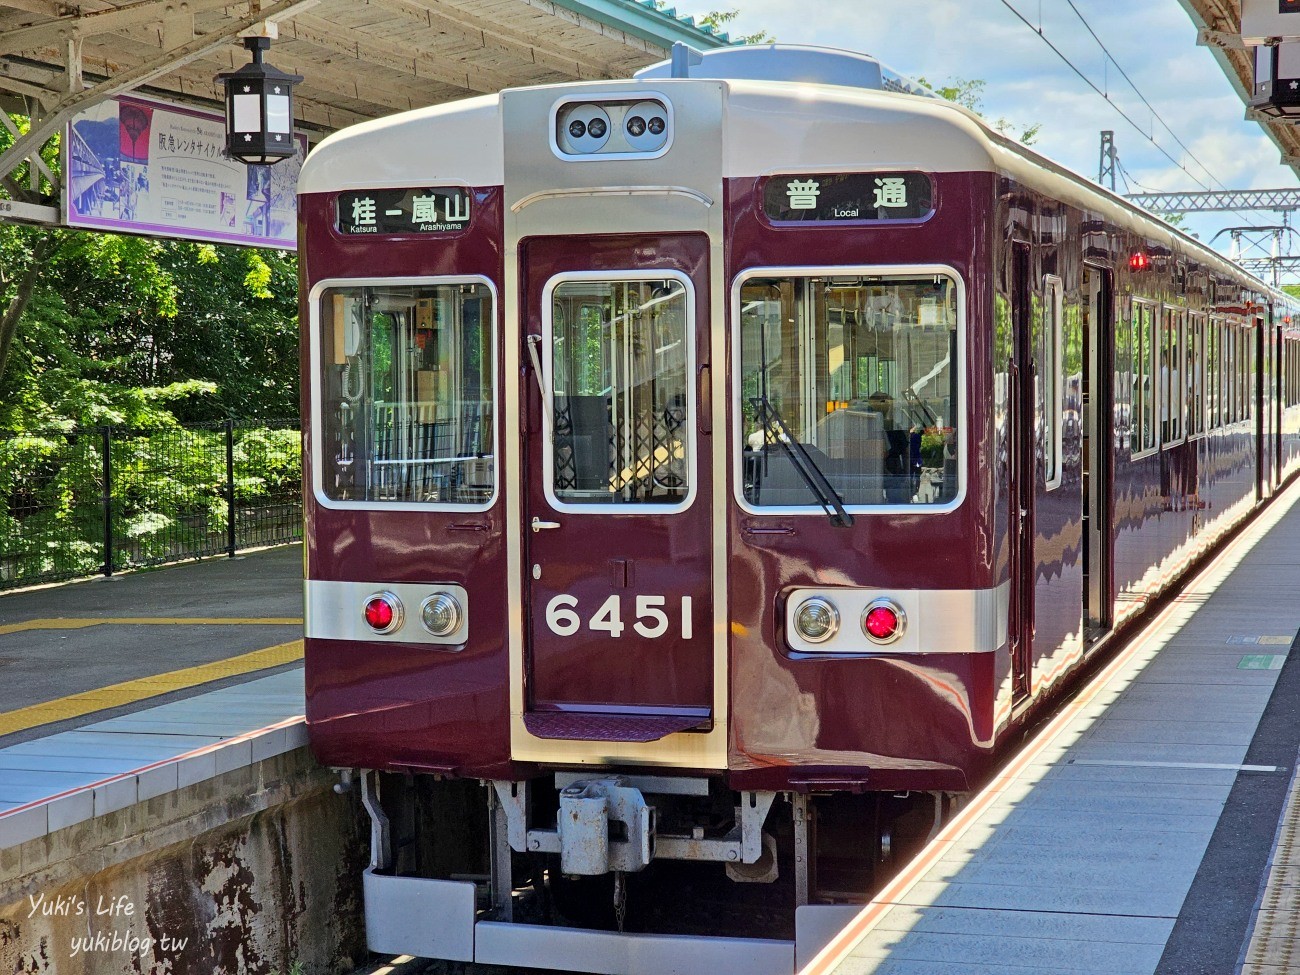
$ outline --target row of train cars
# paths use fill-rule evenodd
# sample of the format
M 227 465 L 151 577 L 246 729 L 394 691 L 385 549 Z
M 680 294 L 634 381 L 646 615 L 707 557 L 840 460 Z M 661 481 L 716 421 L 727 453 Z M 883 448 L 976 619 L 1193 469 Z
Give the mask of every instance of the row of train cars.
M 727 964 L 790 971 L 796 934 L 826 904 L 863 898 L 996 764 L 1081 669 L 1300 468 L 1300 332 L 1295 303 L 1197 241 L 855 54 L 764 46 L 682 56 L 628 79 L 513 90 L 369 122 L 326 139 L 304 163 L 300 184 L 305 453 L 307 459 L 306 656 L 309 731 L 317 758 L 358 779 L 374 842 L 364 890 L 372 948 L 434 957 L 588 971 L 696 971 Z

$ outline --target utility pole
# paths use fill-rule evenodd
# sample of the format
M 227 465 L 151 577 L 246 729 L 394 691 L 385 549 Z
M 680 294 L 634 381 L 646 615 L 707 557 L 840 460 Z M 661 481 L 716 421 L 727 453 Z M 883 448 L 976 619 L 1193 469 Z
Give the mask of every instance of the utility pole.
M 1113 130 L 1101 130 L 1101 136 L 1099 166 L 1097 182 L 1104 187 L 1107 186 L 1112 192 L 1116 192 L 1116 155 Z

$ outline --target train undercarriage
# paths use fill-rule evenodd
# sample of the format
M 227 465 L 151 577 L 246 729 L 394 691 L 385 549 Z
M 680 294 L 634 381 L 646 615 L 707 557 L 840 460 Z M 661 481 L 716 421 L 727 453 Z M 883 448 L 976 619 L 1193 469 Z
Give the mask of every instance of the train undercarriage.
M 592 770 L 559 772 L 535 780 L 481 782 L 361 772 L 359 792 L 370 819 L 372 855 L 365 881 L 368 938 L 372 950 L 464 961 L 583 971 L 713 971 L 724 953 L 731 966 L 743 958 L 747 971 L 792 971 L 820 947 L 960 805 L 961 797 L 950 793 L 731 792 L 719 779 Z

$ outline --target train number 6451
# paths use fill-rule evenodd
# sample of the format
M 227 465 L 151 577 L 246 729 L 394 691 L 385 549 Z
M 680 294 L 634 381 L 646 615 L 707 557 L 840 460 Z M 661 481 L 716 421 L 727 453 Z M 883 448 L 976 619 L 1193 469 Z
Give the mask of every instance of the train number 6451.
M 635 618 L 631 625 L 634 632 L 645 638 L 654 639 L 664 636 L 671 624 L 666 609 L 667 597 L 659 595 L 637 595 L 633 606 Z M 577 610 L 578 598 L 568 594 L 558 594 L 548 602 L 545 615 L 548 628 L 558 636 L 574 636 L 583 625 L 582 619 Z M 626 628 L 623 618 L 622 599 L 618 593 L 608 597 L 585 623 L 589 630 L 608 633 L 611 638 L 620 638 Z M 692 596 L 681 596 L 680 601 L 680 630 L 682 639 L 689 640 L 693 635 L 692 610 Z

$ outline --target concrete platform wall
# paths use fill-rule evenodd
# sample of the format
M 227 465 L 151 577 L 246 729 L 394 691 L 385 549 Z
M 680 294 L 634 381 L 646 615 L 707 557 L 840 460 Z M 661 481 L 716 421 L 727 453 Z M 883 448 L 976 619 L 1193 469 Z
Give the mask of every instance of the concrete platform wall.
M 0 851 L 0 972 L 63 975 L 216 975 L 265 975 L 288 972 L 296 962 L 313 975 L 348 971 L 366 956 L 360 881 L 368 861 L 365 819 L 355 793 L 340 797 L 331 791 L 337 778 L 315 764 L 306 748 L 300 748 Z

